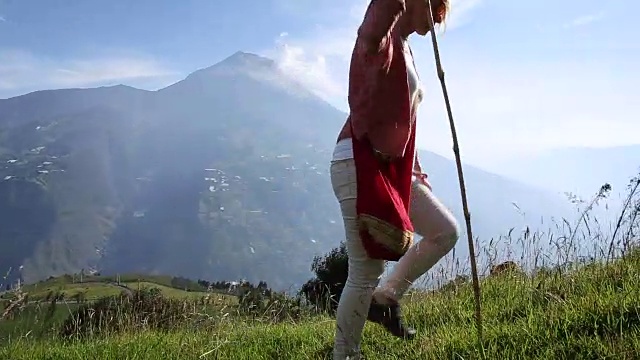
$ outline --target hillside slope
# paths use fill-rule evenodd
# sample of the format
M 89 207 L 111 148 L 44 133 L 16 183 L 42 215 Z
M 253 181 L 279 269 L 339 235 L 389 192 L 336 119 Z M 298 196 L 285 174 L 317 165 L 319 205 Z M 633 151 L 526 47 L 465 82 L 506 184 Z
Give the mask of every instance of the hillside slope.
M 623 261 L 614 261 L 608 264 L 592 264 L 574 271 L 560 274 L 555 271 L 542 272 L 532 278 L 510 273 L 482 280 L 483 298 L 482 303 L 485 359 L 636 359 L 640 349 L 640 294 L 636 282 L 640 274 L 640 258 L 636 252 Z M 187 325 L 177 326 L 169 331 L 135 331 L 76 341 L 67 341 L 57 338 L 38 338 L 19 336 L 0 344 L 0 356 L 15 359 L 59 358 L 64 359 L 94 358 L 107 360 L 125 358 L 155 359 L 160 358 L 183 359 L 203 358 L 246 359 L 330 359 L 335 331 L 335 320 L 325 316 L 311 315 L 292 321 L 288 318 L 281 322 L 270 321 L 268 312 L 263 318 L 249 320 L 229 311 L 217 312 L 205 321 L 200 317 L 204 311 L 195 304 L 195 313 L 190 315 L 196 320 Z M 433 293 L 416 293 L 409 297 L 404 311 L 407 321 L 419 331 L 415 340 L 407 342 L 394 339 L 378 325 L 367 322 L 363 335 L 362 351 L 367 359 L 480 359 L 474 319 L 471 283 L 465 283 L 454 289 L 443 290 Z M 38 333 L 38 323 L 24 328 L 25 332 Z
M 331 150 L 346 115 L 310 93 L 276 66 L 272 60 L 240 52 L 211 67 L 199 70 L 167 88 L 152 92 L 121 86 L 103 88 L 42 91 L 0 101 L 0 245 L 0 268 L 31 282 L 53 275 L 98 270 L 103 273 L 130 272 L 181 276 L 211 280 L 264 280 L 278 290 L 301 284 L 310 276 L 309 267 L 313 256 L 327 252 L 344 238 L 338 204 L 332 193 L 328 172 Z M 486 172 L 469 168 L 467 176 L 477 236 L 484 239 L 501 234 L 529 220 L 520 220 L 511 203 L 525 204 L 527 214 L 549 215 L 560 210 L 564 200 Z M 454 163 L 424 151 L 422 161 L 432 177 L 436 190 L 462 222 Z M 462 240 L 459 246 L 462 256 L 467 248 Z

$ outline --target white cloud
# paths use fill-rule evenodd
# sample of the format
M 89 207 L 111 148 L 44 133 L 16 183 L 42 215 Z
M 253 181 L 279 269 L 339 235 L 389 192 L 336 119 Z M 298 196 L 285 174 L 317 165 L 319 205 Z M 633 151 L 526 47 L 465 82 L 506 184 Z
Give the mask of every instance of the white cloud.
M 0 22 L 6 22 L 6 18 L 4 16 L 0 15 Z
M 351 53 L 357 30 L 370 0 L 360 0 L 350 5 L 337 5 L 328 6 L 330 15 L 324 16 L 317 13 L 321 10 L 314 5 L 314 9 L 309 16 L 314 19 L 330 18 L 329 25 L 316 25 L 313 31 L 304 36 L 293 36 L 285 31 L 275 40 L 275 49 L 269 49 L 262 52 L 267 56 L 273 58 L 283 70 L 292 75 L 315 93 L 343 110 L 347 109 L 346 99 L 348 67 Z M 472 19 L 472 11 L 481 5 L 483 0 L 452 0 L 452 7 L 451 16 L 447 22 L 447 32 L 461 27 Z M 288 13 L 303 16 L 310 13 L 310 5 L 302 1 L 279 0 L 278 5 Z M 334 14 L 348 14 L 342 17 L 344 21 L 336 27 L 333 20 Z
M 568 22 L 563 25 L 564 28 L 572 28 L 589 25 L 589 24 L 602 20 L 604 17 L 604 13 L 598 13 L 596 14 L 591 14 L 582 16 L 575 18 Z
M 158 88 L 169 84 L 177 79 L 179 74 L 151 57 L 138 54 L 126 54 L 111 56 L 94 56 L 76 59 L 54 59 L 42 57 L 20 50 L 6 50 L 0 50 L 0 97 L 8 97 L 31 91 L 52 88 L 82 87 L 124 84 L 150 89 Z
M 117 81 L 125 81 L 148 78 L 154 78 L 170 76 L 174 74 L 156 61 L 152 59 L 126 58 L 100 58 L 102 59 L 78 60 L 70 61 L 61 65 L 50 77 L 53 82 L 65 86 L 81 86 L 99 83 L 107 83 Z
M 330 58 L 336 56 L 329 51 L 323 51 L 317 48 L 313 49 L 306 48 L 304 45 L 289 41 L 289 37 L 285 32 L 276 40 L 276 49 L 268 52 L 268 56 L 272 57 L 283 71 L 295 78 L 315 93 L 325 99 L 329 99 L 337 101 L 344 96 L 345 90 L 345 85 L 338 80 L 342 77 L 336 75 L 337 68 L 328 64 Z
M 334 19 L 334 15 L 340 13 L 343 20 L 337 27 L 331 20 L 324 21 L 329 24 L 316 25 L 310 32 L 303 36 L 293 36 L 285 31 L 274 41 L 274 47 L 262 51 L 265 55 L 274 59 L 282 70 L 291 75 L 315 93 L 343 110 L 347 108 L 346 100 L 348 65 L 351 52 L 357 29 L 369 0 L 360 0 L 348 5 L 337 3 L 327 7 L 329 14 L 319 14 L 320 11 L 309 11 L 310 5 L 316 10 L 320 10 L 314 5 L 307 4 L 302 1 L 279 0 L 278 3 L 282 9 L 292 15 L 309 17 L 310 21 L 318 21 L 318 19 Z

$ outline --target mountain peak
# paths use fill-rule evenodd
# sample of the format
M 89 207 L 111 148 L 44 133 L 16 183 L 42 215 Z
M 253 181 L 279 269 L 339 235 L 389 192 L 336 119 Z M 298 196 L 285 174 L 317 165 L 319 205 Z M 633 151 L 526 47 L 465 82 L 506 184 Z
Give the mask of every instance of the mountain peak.
M 277 71 L 277 65 L 275 61 L 271 59 L 252 53 L 238 51 L 212 66 L 198 70 L 190 75 L 188 77 L 195 77 L 201 75 L 225 73 L 239 73 L 272 72 Z
M 276 63 L 271 59 L 252 53 L 240 51 L 239 50 L 216 65 L 237 66 L 246 66 L 257 67 L 272 68 L 276 67 Z
M 173 88 L 187 84 L 196 83 L 212 83 L 213 79 L 249 78 L 262 84 L 267 85 L 274 89 L 280 89 L 296 97 L 316 98 L 317 96 L 300 83 L 294 78 L 290 76 L 280 68 L 276 61 L 269 58 L 252 53 L 240 51 L 239 50 L 221 61 L 211 66 L 196 71 L 192 73 L 183 80 L 164 89 Z

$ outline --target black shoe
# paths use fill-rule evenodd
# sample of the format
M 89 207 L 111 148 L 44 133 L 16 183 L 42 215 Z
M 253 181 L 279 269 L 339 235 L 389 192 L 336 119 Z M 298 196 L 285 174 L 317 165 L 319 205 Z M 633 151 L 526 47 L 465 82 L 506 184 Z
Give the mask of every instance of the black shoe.
M 370 321 L 377 323 L 381 325 L 394 336 L 407 340 L 413 339 L 416 334 L 416 330 L 405 325 L 402 317 L 400 304 L 396 303 L 393 303 L 389 305 L 381 304 L 376 301 L 374 296 L 372 300 L 367 319 Z

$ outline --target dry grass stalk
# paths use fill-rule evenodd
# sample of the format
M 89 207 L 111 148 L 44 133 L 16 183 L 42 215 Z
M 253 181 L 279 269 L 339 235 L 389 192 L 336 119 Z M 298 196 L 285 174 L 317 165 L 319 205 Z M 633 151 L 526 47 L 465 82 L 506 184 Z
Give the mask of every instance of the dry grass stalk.
M 10 303 L 4 311 L 0 316 L 0 320 L 4 320 L 9 318 L 13 312 L 20 308 L 26 301 L 26 293 L 21 291 L 17 291 L 16 294 L 16 298 L 11 301 Z

